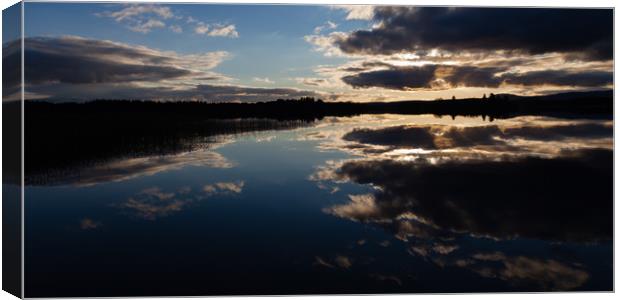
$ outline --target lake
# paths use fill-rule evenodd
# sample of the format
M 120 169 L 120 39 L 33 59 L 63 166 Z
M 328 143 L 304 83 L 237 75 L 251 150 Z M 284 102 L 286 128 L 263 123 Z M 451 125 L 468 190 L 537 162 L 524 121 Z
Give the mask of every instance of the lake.
M 613 121 L 609 118 L 590 119 L 523 116 L 492 120 L 480 117 L 439 117 L 431 115 L 378 114 L 349 117 L 328 117 L 312 122 L 271 122 L 237 119 L 218 127 L 236 129 L 166 139 L 132 139 L 129 145 L 108 144 L 92 158 L 78 140 L 71 146 L 79 159 L 63 168 L 51 167 L 27 174 L 25 213 L 25 290 L 26 297 L 299 294 L 563 291 L 582 290 L 613 290 Z M 54 161 L 54 156 L 31 159 Z

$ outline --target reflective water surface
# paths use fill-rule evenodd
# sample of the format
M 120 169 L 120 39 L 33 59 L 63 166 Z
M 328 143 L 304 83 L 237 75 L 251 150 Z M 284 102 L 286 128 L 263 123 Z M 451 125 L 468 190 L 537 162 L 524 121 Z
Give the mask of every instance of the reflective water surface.
M 569 119 L 538 117 L 520 117 L 490 122 L 481 118 L 439 118 L 434 116 L 364 115 L 355 117 L 333 118 L 292 126 L 273 126 L 184 140 L 192 146 L 171 151 L 131 153 L 75 164 L 70 169 L 39 171 L 26 179 L 26 296 L 100 296 L 343 293 L 612 290 L 613 171 L 613 122 L 606 119 Z

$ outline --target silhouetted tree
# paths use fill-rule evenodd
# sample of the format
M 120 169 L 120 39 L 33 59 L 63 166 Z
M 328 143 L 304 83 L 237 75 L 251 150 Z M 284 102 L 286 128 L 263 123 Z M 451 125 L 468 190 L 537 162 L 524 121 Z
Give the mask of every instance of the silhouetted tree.
M 456 100 L 455 96 L 453 94 L 452 99 L 452 100 Z
M 486 94 L 483 94 L 482 100 L 483 99 L 487 99 Z

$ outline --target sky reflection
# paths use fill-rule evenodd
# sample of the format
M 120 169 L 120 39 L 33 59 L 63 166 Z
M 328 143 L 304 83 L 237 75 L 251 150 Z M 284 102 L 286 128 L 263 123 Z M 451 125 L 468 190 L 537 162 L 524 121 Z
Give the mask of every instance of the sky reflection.
M 161 295 L 336 293 L 610 290 L 612 275 L 612 121 L 524 117 L 490 121 L 479 118 L 440 118 L 433 116 L 364 115 L 359 117 L 327 118 L 310 126 L 218 136 L 217 142 L 190 152 L 115 159 L 106 163 L 56 175 L 55 179 L 29 185 L 27 248 L 30 295 L 88 295 L 90 289 L 144 296 L 147 290 Z M 59 281 L 79 282 L 82 289 L 65 289 Z M 107 266 L 109 251 L 115 251 L 115 267 Z M 107 282 L 117 288 L 104 290 L 99 282 Z M 131 288 L 121 283 L 132 279 Z M 85 282 L 82 277 L 102 279 Z M 214 283 L 206 287 L 203 280 Z

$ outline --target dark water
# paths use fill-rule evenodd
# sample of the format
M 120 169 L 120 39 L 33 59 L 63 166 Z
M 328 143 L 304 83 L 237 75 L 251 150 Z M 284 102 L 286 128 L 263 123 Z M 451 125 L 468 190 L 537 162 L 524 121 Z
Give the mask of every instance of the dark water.
M 473 118 L 441 119 L 430 116 L 368 115 L 348 118 L 332 118 L 297 126 L 258 129 L 191 140 L 192 147 L 156 154 L 147 152 L 110 157 L 93 162 L 73 164 L 71 169 L 38 172 L 26 180 L 25 253 L 26 296 L 123 296 L 254 294 L 465 292 L 612 290 L 613 158 L 612 121 L 522 117 L 491 122 Z

